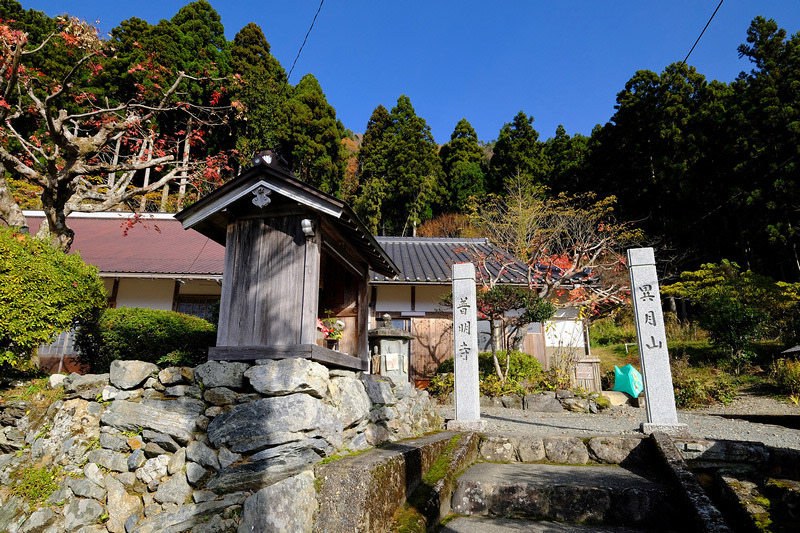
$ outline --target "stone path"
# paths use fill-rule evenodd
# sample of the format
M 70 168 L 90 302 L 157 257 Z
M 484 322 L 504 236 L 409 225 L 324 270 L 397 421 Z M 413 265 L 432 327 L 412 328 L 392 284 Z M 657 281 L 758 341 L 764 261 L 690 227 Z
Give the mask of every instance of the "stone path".
M 726 406 L 719 405 L 696 411 L 678 410 L 678 422 L 687 423 L 691 436 L 704 438 L 761 442 L 770 446 L 800 450 L 800 406 L 776 400 L 772 398 L 743 393 L 732 403 Z M 568 412 L 556 413 L 546 413 L 504 408 L 481 408 L 481 416 L 487 423 L 486 433 L 511 435 L 554 436 L 641 435 L 639 428 L 641 423 L 646 421 L 646 409 L 625 406 L 609 408 L 598 414 L 589 414 Z M 454 418 L 452 406 L 439 406 L 438 413 L 446 419 Z

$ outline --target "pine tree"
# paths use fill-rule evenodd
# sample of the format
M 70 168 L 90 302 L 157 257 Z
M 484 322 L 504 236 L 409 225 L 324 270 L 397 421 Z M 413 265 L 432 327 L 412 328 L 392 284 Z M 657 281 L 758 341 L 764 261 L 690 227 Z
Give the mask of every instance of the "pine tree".
M 240 86 L 235 90 L 234 99 L 242 104 L 244 111 L 235 123 L 236 147 L 243 161 L 248 161 L 258 152 L 265 149 L 276 149 L 278 141 L 277 131 L 281 108 L 288 96 L 289 92 L 285 71 L 278 61 L 270 52 L 270 47 L 260 27 L 254 23 L 249 23 L 236 34 L 231 46 L 231 65 L 233 72 L 241 77 Z
M 532 126 L 533 119 L 520 110 L 511 123 L 507 123 L 502 127 L 495 145 L 493 155 L 491 159 L 491 175 L 492 181 L 490 188 L 494 192 L 504 192 L 510 184 L 522 182 L 530 192 L 544 183 L 549 170 L 544 152 L 544 143 L 538 142 L 539 134 Z
M 486 192 L 486 187 L 483 166 L 485 158 L 476 133 L 470 124 L 466 119 L 461 119 L 456 126 L 448 143 L 442 146 L 439 153 L 449 194 L 450 209 L 459 212 L 464 212 L 471 196 L 483 196 Z
M 291 96 L 282 106 L 278 131 L 278 140 L 279 152 L 287 161 L 291 170 L 302 180 L 328 193 L 335 194 L 338 190 L 343 175 L 346 156 L 342 141 L 345 131 L 341 122 L 337 120 L 335 110 L 328 102 L 316 78 L 308 73 L 300 81 L 294 89 Z
M 357 203 L 360 215 L 365 217 L 371 230 L 387 235 L 410 235 L 419 223 L 432 217 L 436 208 L 441 205 L 444 193 L 441 185 L 442 173 L 436 145 L 426 121 L 417 115 L 408 97 L 403 94 L 387 118 L 381 105 L 375 110 L 368 126 L 369 140 L 365 134 L 366 151 L 359 158 L 361 191 Z

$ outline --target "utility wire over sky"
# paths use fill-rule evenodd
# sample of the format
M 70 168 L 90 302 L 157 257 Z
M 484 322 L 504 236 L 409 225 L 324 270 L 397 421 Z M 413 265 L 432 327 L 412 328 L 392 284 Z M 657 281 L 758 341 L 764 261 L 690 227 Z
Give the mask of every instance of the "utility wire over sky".
M 685 64 L 697 45 L 716 14 L 722 5 L 724 0 L 720 0 L 720 1 L 716 8 L 698 37 L 687 54 L 682 63 Z
M 312 30 L 319 14 L 324 3 L 324 0 L 321 0 L 313 19 L 294 60 L 287 76 L 287 81 L 291 81 L 291 76 L 294 69 Z

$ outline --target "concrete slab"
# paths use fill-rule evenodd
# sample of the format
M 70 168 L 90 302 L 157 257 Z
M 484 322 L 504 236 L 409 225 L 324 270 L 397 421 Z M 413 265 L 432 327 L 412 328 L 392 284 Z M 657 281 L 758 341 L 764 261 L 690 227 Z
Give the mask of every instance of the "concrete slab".
M 482 463 L 470 467 L 460 478 L 452 499 L 452 509 L 455 514 L 474 516 L 519 517 L 614 526 L 670 528 L 680 530 L 683 524 L 673 489 L 638 472 L 618 466 L 574 466 L 543 464 L 508 464 Z

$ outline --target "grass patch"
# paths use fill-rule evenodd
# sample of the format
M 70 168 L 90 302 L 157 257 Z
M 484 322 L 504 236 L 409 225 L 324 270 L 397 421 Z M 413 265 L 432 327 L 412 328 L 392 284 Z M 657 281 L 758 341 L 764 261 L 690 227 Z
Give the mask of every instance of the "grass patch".
M 352 451 L 348 449 L 344 451 L 344 453 L 332 455 L 321 460 L 318 464 L 322 465 L 331 463 L 338 460 L 349 457 L 354 457 L 360 455 L 373 448 L 367 448 L 362 450 Z
M 453 451 L 461 439 L 461 434 L 456 434 L 450 440 L 443 451 L 422 478 L 422 483 L 408 499 L 406 503 L 395 515 L 392 531 L 398 533 L 425 533 L 429 528 L 423 512 L 426 504 L 433 494 L 433 489 L 435 485 L 449 474 L 450 460 Z M 448 482 L 453 483 L 454 479 L 448 479 Z
M 52 389 L 48 387 L 48 378 L 39 378 L 32 380 L 27 384 L 12 388 L 6 391 L 0 395 L 0 402 L 17 401 L 24 401 L 33 403 L 38 406 L 45 405 L 49 405 L 61 399 L 64 395 L 64 391 L 63 387 Z
M 43 502 L 48 499 L 53 492 L 59 488 L 59 479 L 61 476 L 61 470 L 59 466 L 47 467 L 41 467 L 29 466 L 18 471 L 12 474 L 14 482 L 11 488 L 11 493 L 21 498 L 35 508 L 40 507 Z

